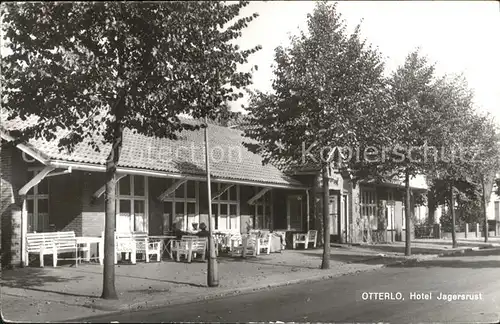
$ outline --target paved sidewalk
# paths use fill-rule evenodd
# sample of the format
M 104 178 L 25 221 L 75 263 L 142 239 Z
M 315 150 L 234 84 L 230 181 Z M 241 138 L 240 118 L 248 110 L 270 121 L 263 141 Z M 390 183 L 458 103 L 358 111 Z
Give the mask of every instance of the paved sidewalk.
M 2 276 L 2 313 L 4 319 L 18 321 L 63 321 L 110 312 L 132 310 L 194 301 L 247 292 L 300 282 L 319 280 L 352 273 L 371 270 L 409 259 L 397 251 L 382 251 L 376 248 L 381 246 L 374 246 L 339 248 L 332 248 L 330 269 L 324 270 L 320 269 L 322 249 L 292 250 L 247 259 L 223 257 L 219 258 L 219 287 L 213 288 L 206 287 L 206 274 L 207 264 L 202 262 L 194 262 L 190 264 L 165 261 L 158 263 L 139 263 L 135 265 L 123 264 L 116 266 L 116 288 L 119 295 L 119 301 L 100 300 L 102 288 L 102 267 L 97 264 L 83 264 L 76 267 L 68 264 L 55 268 L 27 268 L 3 271 Z M 441 245 L 421 247 L 420 255 L 412 255 L 410 259 L 432 258 L 445 251 Z M 393 248 L 398 249 L 400 245 L 396 244 Z M 419 253 L 415 248 L 412 253 Z

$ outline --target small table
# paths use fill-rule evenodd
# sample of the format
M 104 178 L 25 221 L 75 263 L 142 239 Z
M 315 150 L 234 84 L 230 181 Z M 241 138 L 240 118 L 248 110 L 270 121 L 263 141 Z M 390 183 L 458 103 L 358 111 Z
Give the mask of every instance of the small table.
M 84 255 L 83 260 L 89 262 L 91 258 L 90 257 L 90 248 L 91 244 L 97 244 L 98 246 L 98 257 L 100 265 L 102 265 L 103 264 L 104 250 L 103 238 L 99 237 L 94 237 L 87 236 L 83 237 L 76 237 L 76 241 L 79 251 L 83 251 Z
M 164 241 L 163 246 L 162 254 L 166 251 L 171 259 L 173 259 L 171 249 L 171 243 L 173 239 L 176 239 L 176 236 L 172 235 L 154 235 L 152 236 L 148 236 L 148 239 L 153 239 L 160 240 Z

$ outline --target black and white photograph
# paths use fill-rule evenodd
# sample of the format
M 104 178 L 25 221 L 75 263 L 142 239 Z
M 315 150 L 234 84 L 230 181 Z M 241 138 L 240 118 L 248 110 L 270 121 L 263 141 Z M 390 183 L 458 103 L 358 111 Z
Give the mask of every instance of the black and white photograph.
M 10 323 L 415 323 L 500 323 L 500 40 L 500 1 L 316 1 L 199 1 L 5 2 L 0 5 L 0 209 L 1 273 L 0 308 L 3 322 Z

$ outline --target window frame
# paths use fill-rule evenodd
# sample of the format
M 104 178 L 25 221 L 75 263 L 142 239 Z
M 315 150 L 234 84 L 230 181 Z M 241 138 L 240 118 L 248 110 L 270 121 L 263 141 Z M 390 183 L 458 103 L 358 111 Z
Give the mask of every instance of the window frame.
M 124 200 L 130 202 L 129 230 L 131 233 L 136 232 L 143 232 L 141 231 L 135 231 L 135 213 L 134 209 L 135 205 L 135 201 L 143 201 L 144 205 L 144 226 L 144 232 L 149 233 L 149 185 L 148 176 L 134 175 L 127 174 L 127 175 L 119 180 L 116 186 L 116 216 L 115 231 L 118 227 L 118 223 L 120 215 L 120 201 Z M 144 183 L 144 196 L 135 195 L 135 177 L 143 177 Z M 120 193 L 120 182 L 125 180 L 123 179 L 128 179 L 130 182 L 130 194 L 126 195 Z
M 174 220 L 177 216 L 176 205 L 178 203 L 183 203 L 183 223 L 185 224 L 184 228 L 179 229 L 185 231 L 191 231 L 189 221 L 189 217 L 187 212 L 188 208 L 188 204 L 193 203 L 195 204 L 195 214 L 193 223 L 198 223 L 198 225 L 200 221 L 199 208 L 199 181 L 191 180 L 189 180 L 184 183 L 178 188 L 172 194 L 167 197 L 163 199 L 163 219 L 165 220 L 168 214 L 165 213 L 165 202 L 171 202 L 171 209 L 169 217 L 169 226 L 172 227 Z M 195 188 L 195 198 L 188 198 L 187 195 L 188 189 L 187 191 L 188 181 L 193 181 Z M 167 178 L 167 180 L 174 180 L 167 187 L 174 184 L 177 179 L 173 178 Z M 176 195 L 178 190 L 182 190 L 182 197 L 177 197 Z
M 360 190 L 360 213 L 361 219 L 366 219 L 372 231 L 378 229 L 377 217 L 378 207 L 377 201 L 378 203 L 378 198 L 376 189 L 371 187 L 361 187 Z
M 234 233 L 241 233 L 240 201 L 240 184 L 234 184 L 234 186 L 230 188 L 222 195 L 212 200 L 212 214 L 215 215 L 212 219 L 213 229 L 215 230 Z M 224 183 L 212 182 L 212 185 L 215 185 L 216 192 L 220 191 L 225 185 Z M 221 217 L 221 206 L 223 205 L 227 206 L 227 215 L 224 217 Z M 230 215 L 231 205 L 236 206 L 236 215 L 232 216 Z M 236 188 L 236 200 L 232 200 L 231 194 L 232 188 Z M 221 218 L 225 218 L 225 223 L 224 228 L 221 228 Z M 236 224 L 234 229 L 231 225 L 232 218 L 235 218 Z M 227 199 L 222 199 L 223 196 L 227 196 Z M 214 207 L 216 207 L 214 211 Z
M 269 230 L 273 228 L 273 222 L 274 216 L 273 212 L 274 208 L 273 203 L 273 190 L 270 190 L 267 192 L 254 203 L 254 213 L 253 228 L 256 229 L 269 229 Z M 255 188 L 254 195 L 261 191 L 264 187 L 254 187 Z M 262 224 L 258 224 L 258 218 L 261 217 L 264 225 L 263 227 Z M 258 209 L 261 205 L 262 209 L 262 215 L 259 216 Z
M 28 227 L 27 231 L 28 233 L 35 232 L 42 232 L 50 229 L 50 183 L 48 178 L 45 178 L 40 181 L 47 181 L 47 187 L 48 189 L 46 194 L 42 194 L 38 193 L 38 188 L 39 184 L 34 185 L 28 192 L 25 197 L 26 201 L 26 213 L 28 222 L 27 227 Z M 31 177 L 28 181 L 30 180 L 40 172 L 43 170 L 43 167 L 28 167 L 27 172 Z M 47 200 L 47 213 L 40 213 L 38 207 L 40 200 Z M 29 214 L 28 207 L 28 201 L 33 201 L 33 212 Z M 42 216 L 42 221 L 39 220 L 40 216 Z M 46 227 L 43 225 L 46 223 Z

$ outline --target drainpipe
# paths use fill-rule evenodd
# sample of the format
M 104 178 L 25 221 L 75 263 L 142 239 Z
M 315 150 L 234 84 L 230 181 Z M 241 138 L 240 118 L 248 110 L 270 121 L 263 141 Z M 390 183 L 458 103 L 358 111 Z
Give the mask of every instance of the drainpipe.
M 307 208 L 306 213 L 307 219 L 307 223 L 306 227 L 307 231 L 309 231 L 310 217 L 310 204 L 309 189 L 306 189 L 306 204 Z

